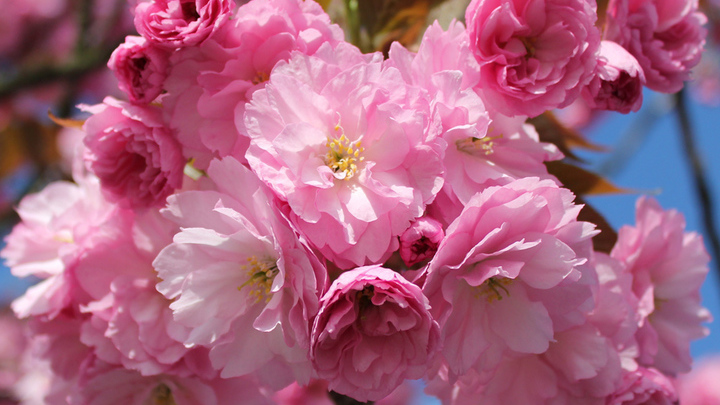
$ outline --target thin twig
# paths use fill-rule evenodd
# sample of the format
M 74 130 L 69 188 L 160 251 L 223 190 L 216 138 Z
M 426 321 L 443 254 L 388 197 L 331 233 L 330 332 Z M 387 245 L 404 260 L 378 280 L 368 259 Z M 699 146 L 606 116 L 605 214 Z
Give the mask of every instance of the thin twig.
M 685 89 L 675 94 L 676 107 L 686 156 L 690 165 L 695 185 L 695 189 L 700 202 L 705 230 L 709 244 L 710 251 L 715 263 L 718 274 L 720 277 L 720 240 L 715 225 L 715 217 L 712 199 L 708 181 L 705 172 L 703 163 L 696 147 L 694 134 L 686 104 Z
M 372 401 L 368 402 L 360 402 L 354 399 L 344 395 L 338 393 L 330 390 L 329 395 L 333 402 L 337 405 L 359 405 L 363 404 L 370 405 L 374 403 Z

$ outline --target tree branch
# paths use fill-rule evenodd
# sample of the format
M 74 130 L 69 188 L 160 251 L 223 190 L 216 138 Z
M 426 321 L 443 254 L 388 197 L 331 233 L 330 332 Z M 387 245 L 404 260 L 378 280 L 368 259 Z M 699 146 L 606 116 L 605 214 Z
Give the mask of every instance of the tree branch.
M 694 134 L 686 104 L 685 89 L 675 94 L 676 107 L 686 156 L 690 166 L 694 181 L 695 188 L 701 207 L 705 231 L 709 245 L 710 252 L 716 265 L 716 269 L 720 277 L 720 239 L 715 224 L 715 215 L 713 207 L 712 197 L 702 160 L 697 150 Z

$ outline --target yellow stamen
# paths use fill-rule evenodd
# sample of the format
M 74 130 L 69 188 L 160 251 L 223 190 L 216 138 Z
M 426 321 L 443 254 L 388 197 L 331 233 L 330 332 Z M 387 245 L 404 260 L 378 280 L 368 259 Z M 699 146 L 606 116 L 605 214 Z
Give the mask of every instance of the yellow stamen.
M 501 300 L 504 298 L 501 291 L 505 293 L 505 297 L 509 297 L 510 293 L 506 286 L 510 284 L 514 279 L 505 278 L 491 277 L 478 287 L 480 296 L 485 296 L 489 303 L 493 302 L 497 300 Z
M 355 175 L 358 170 L 358 163 L 363 161 L 365 158 L 359 155 L 365 150 L 361 145 L 361 140 L 352 141 L 344 135 L 344 130 L 339 121 L 334 127 L 336 134 L 334 137 L 328 136 L 325 146 L 329 149 L 325 156 L 325 163 L 336 173 L 342 174 L 339 178 L 346 180 L 350 179 Z
M 276 261 L 268 258 L 260 261 L 255 255 L 247 258 L 248 264 L 241 266 L 241 269 L 246 271 L 249 279 L 237 288 L 241 290 L 245 287 L 249 287 L 250 290 L 247 296 L 255 298 L 254 304 L 258 302 L 264 298 L 266 302 L 270 302 L 272 285 L 275 277 L 279 272 Z
M 166 384 L 162 383 L 152 390 L 151 395 L 152 400 L 154 405 L 176 405 L 171 390 Z
M 456 140 L 456 146 L 459 151 L 472 155 L 477 155 L 478 153 L 486 155 L 490 155 L 494 152 L 493 148 L 495 144 L 493 140 L 501 138 L 502 134 L 497 136 L 487 136 L 480 138 L 472 137 Z

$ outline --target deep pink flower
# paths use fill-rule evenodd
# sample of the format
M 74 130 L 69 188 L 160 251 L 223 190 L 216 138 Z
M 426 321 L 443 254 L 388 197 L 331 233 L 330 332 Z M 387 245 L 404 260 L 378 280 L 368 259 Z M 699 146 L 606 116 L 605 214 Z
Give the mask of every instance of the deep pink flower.
M 567 106 L 579 95 L 582 88 L 593 76 L 600 39 L 599 31 L 594 25 L 597 16 L 595 2 L 586 0 L 473 0 L 469 5 L 465 14 L 471 48 L 480 65 L 481 78 L 479 86 L 487 105 L 508 116 L 521 115 L 536 116 L 549 109 Z
M 612 257 L 624 263 L 633 277 L 632 290 L 639 300 L 640 327 L 636 335 L 640 349 L 638 363 L 647 367 L 651 366 L 668 375 L 689 371 L 692 360 L 689 349 L 690 341 L 706 336 L 708 331 L 702 324 L 712 319 L 709 312 L 701 306 L 699 289 L 708 272 L 709 257 L 704 247 L 702 237 L 694 232 L 685 232 L 685 221 L 683 215 L 674 210 L 664 211 L 654 199 L 643 197 L 638 200 L 636 207 L 636 227 L 625 226 L 620 229 L 617 243 L 611 253 Z
M 642 69 L 635 58 L 622 47 L 613 41 L 602 41 L 598 58 L 597 74 L 582 93 L 589 106 L 599 109 L 617 111 L 625 114 L 638 111 L 642 104 L 642 94 L 645 77 Z
M 677 404 L 677 393 L 672 381 L 669 378 L 653 368 L 645 368 L 641 367 L 634 371 L 627 371 L 623 376 L 622 382 L 614 394 L 608 397 L 607 401 L 607 405 L 670 405 Z
M 321 301 L 321 308 L 313 323 L 310 355 L 319 377 L 329 381 L 329 389 L 351 397 L 359 401 L 378 400 L 389 394 L 406 379 L 417 379 L 422 377 L 430 366 L 439 344 L 439 329 L 429 312 L 429 305 L 420 288 L 405 279 L 395 271 L 378 266 L 367 266 L 345 272 L 334 282 Z
M 87 134 L 84 141 L 87 148 L 85 158 L 90 169 L 100 179 L 102 188 L 109 199 L 128 207 L 143 207 L 163 205 L 167 196 L 181 186 L 185 163 L 179 145 L 163 122 L 160 107 L 135 105 L 107 97 L 102 104 L 83 108 L 93 114 L 85 123 L 83 127 Z
M 437 250 L 439 244 L 444 237 L 444 233 L 441 223 L 430 217 L 425 217 L 417 218 L 410 226 L 400 237 L 400 255 L 404 262 L 409 267 L 432 258 Z
M 588 282 L 581 278 L 583 265 L 590 253 L 590 239 L 595 233 L 592 224 L 575 220 L 580 208 L 572 203 L 574 197 L 569 190 L 558 187 L 553 181 L 525 178 L 500 187 L 491 187 L 469 200 L 460 216 L 446 229 L 446 236 L 428 267 L 427 279 L 423 289 L 431 302 L 433 315 L 441 323 L 443 335 L 443 352 L 452 374 L 460 375 L 475 367 L 478 371 L 492 370 L 504 354 L 538 354 L 546 352 L 556 332 L 585 322 L 582 311 L 592 309 L 592 297 Z
M 705 405 L 720 404 L 720 385 L 716 382 L 720 381 L 720 357 L 716 354 L 710 357 L 704 358 L 694 365 L 693 369 L 690 373 L 680 376 L 676 382 L 680 403 L 683 405 Z
M 152 0 L 139 3 L 135 9 L 135 26 L 138 32 L 147 39 L 159 45 L 169 48 L 177 48 L 187 46 L 194 46 L 205 40 L 227 20 L 235 8 L 235 3 L 231 0 Z
M 663 93 L 673 93 L 682 89 L 684 82 L 690 78 L 691 69 L 700 62 L 707 30 L 701 26 L 707 22 L 707 17 L 699 11 L 697 0 L 611 0 L 608 5 L 604 39 L 616 42 L 625 48 L 636 58 L 643 70 L 649 88 Z
M 435 197 L 443 183 L 442 143 L 437 137 L 437 124 L 432 121 L 425 93 L 406 84 L 397 69 L 384 67 L 381 54 L 363 55 L 357 48 L 341 43 L 335 49 L 326 44 L 313 56 L 295 53 L 287 63 L 281 62 L 273 71 L 266 87 L 255 92 L 245 114 L 245 124 L 252 139 L 246 156 L 252 169 L 290 208 L 292 217 L 309 241 L 326 257 L 342 268 L 381 262 L 399 247 L 398 237 Z
M 310 319 L 317 313 L 319 298 L 325 289 L 326 271 L 275 206 L 271 193 L 248 169 L 230 157 L 220 161 L 213 161 L 208 170 L 213 189 L 180 193 L 172 196 L 164 214 L 183 229 L 174 238 L 174 242 L 162 250 L 153 263 L 161 280 L 157 286 L 157 290 L 173 301 L 170 305 L 176 321 L 188 329 L 188 336 L 182 341 L 187 345 L 203 345 L 211 348 L 210 355 L 213 366 L 221 372 L 221 377 L 233 377 L 256 372 L 261 381 L 278 389 L 294 380 L 307 384 L 312 374 L 307 354 L 309 347 Z
M 142 37 L 134 36 L 127 36 L 125 42 L 117 47 L 108 61 L 108 66 L 114 73 L 119 82 L 120 89 L 126 93 L 131 101 L 146 104 L 151 102 L 162 92 L 165 79 L 167 75 L 169 53 L 165 49 L 155 46 Z

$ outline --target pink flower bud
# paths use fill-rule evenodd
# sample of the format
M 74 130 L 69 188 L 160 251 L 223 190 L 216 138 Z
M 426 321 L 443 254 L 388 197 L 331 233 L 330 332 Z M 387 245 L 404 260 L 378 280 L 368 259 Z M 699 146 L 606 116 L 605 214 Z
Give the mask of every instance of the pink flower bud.
M 584 90 L 583 95 L 588 104 L 597 109 L 616 111 L 626 114 L 631 111 L 635 112 L 639 110 L 642 104 L 642 93 L 645 77 L 642 69 L 636 59 L 623 47 L 612 41 L 602 41 L 598 61 L 596 76 Z
M 433 257 L 440 243 L 444 237 L 444 232 L 440 223 L 436 220 L 430 217 L 422 217 L 413 222 L 410 226 L 400 237 L 400 256 L 408 267 L 412 266 Z
M 126 93 L 131 101 L 138 103 L 151 103 L 162 91 L 167 74 L 168 62 L 168 52 L 161 48 L 154 46 L 143 37 L 133 36 L 127 36 L 125 42 L 114 51 L 107 65 L 114 73 L 119 82 L 119 88 Z

